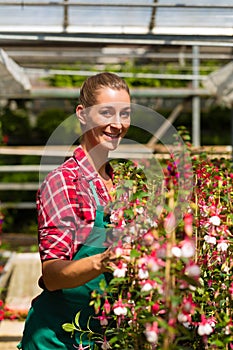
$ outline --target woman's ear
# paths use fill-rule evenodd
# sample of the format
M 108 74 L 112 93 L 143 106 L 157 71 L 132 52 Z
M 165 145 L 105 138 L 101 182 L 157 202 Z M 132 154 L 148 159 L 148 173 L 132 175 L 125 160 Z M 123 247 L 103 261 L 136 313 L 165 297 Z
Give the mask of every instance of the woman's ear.
M 79 120 L 82 125 L 86 125 L 87 121 L 86 120 L 86 116 L 85 107 L 84 109 L 83 105 L 78 105 L 76 108 L 76 114 Z

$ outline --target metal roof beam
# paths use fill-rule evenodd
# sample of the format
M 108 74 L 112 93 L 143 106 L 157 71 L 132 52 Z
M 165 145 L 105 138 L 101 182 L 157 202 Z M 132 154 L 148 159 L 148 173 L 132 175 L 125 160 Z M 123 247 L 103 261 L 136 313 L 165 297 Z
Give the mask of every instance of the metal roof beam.
M 199 35 L 167 35 L 145 34 L 141 35 L 137 34 L 91 34 L 93 35 L 83 33 L 75 35 L 65 33 L 58 34 L 36 33 L 25 34 L 17 32 L 8 33 L 0 34 L 0 41 L 6 41 L 9 44 L 9 40 L 14 41 L 35 42 L 46 43 L 50 42 L 55 43 L 82 43 L 86 45 L 97 44 L 103 46 L 103 47 L 108 44 L 115 45 L 138 45 L 145 46 L 150 45 L 177 46 L 184 45 L 189 46 L 196 45 L 201 46 L 224 47 L 233 47 L 232 36 L 228 35 L 221 36 Z M 4 42 L 1 44 L 4 45 Z
M 157 3 L 157 2 L 149 4 L 147 3 L 137 1 L 129 3 L 124 3 L 115 1 L 113 4 L 108 1 L 95 1 L 91 2 L 79 1 L 55 2 L 51 1 L 52 2 L 28 1 L 19 2 L 13 1 L 6 1 L 0 3 L 1 6 L 18 6 L 22 7 L 31 6 L 44 6 L 61 7 L 65 7 L 69 6 L 78 7 L 82 6 L 89 7 L 103 6 L 108 7 L 124 7 L 155 8 L 175 8 L 173 9 L 182 8 L 180 9 L 187 8 L 201 8 L 209 9 L 207 8 L 214 9 L 212 8 L 221 9 L 229 9 L 233 8 L 233 5 L 225 4 L 190 4 L 180 3 L 176 4 L 172 3 Z

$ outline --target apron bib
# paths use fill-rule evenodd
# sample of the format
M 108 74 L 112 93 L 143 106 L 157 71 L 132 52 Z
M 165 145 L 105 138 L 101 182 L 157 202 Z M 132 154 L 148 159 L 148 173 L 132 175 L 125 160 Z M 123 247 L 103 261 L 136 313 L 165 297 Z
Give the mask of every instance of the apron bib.
M 92 317 L 95 313 L 93 307 L 89 305 L 92 291 L 95 290 L 99 293 L 103 293 L 98 284 L 104 279 L 108 283 L 111 278 L 111 273 L 105 273 L 100 275 L 96 278 L 81 286 L 75 288 L 58 290 L 51 292 L 45 290 L 34 300 L 30 309 L 25 323 L 25 327 L 22 340 L 17 349 L 28 350 L 72 350 L 76 349 L 73 345 L 83 344 L 83 347 L 89 345 L 92 350 L 94 349 L 94 342 L 89 340 L 86 334 L 75 331 L 72 338 L 71 333 L 65 332 L 62 328 L 62 324 L 72 322 L 80 310 L 79 324 L 82 330 L 86 330 L 89 322 L 89 328 L 96 333 L 102 333 L 102 329 L 98 320 Z M 106 249 L 103 245 L 106 239 L 106 223 L 104 220 L 104 207 L 100 205 L 98 196 L 95 189 L 94 184 L 90 181 L 90 185 L 97 205 L 96 216 L 93 228 L 88 238 L 75 255 L 72 260 L 78 260 L 90 256 L 101 253 Z

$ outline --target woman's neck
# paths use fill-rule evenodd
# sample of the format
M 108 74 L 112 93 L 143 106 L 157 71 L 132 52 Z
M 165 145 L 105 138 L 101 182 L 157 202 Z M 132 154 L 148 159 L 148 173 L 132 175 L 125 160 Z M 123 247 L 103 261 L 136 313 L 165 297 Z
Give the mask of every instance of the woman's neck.
M 108 151 L 97 146 L 93 148 L 89 148 L 85 143 L 83 144 L 82 145 L 83 149 L 85 152 L 90 162 L 103 180 L 107 181 L 110 178 L 106 171 L 106 165 L 108 158 Z

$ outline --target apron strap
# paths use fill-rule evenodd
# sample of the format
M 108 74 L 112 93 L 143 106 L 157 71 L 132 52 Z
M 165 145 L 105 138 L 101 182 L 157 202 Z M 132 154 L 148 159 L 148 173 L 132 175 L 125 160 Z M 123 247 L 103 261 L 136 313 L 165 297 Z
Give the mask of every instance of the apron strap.
M 100 206 L 100 203 L 99 198 L 97 194 L 96 189 L 94 185 L 93 181 L 91 181 L 89 182 L 90 186 L 90 187 L 92 191 L 94 198 L 96 202 L 97 206 Z

